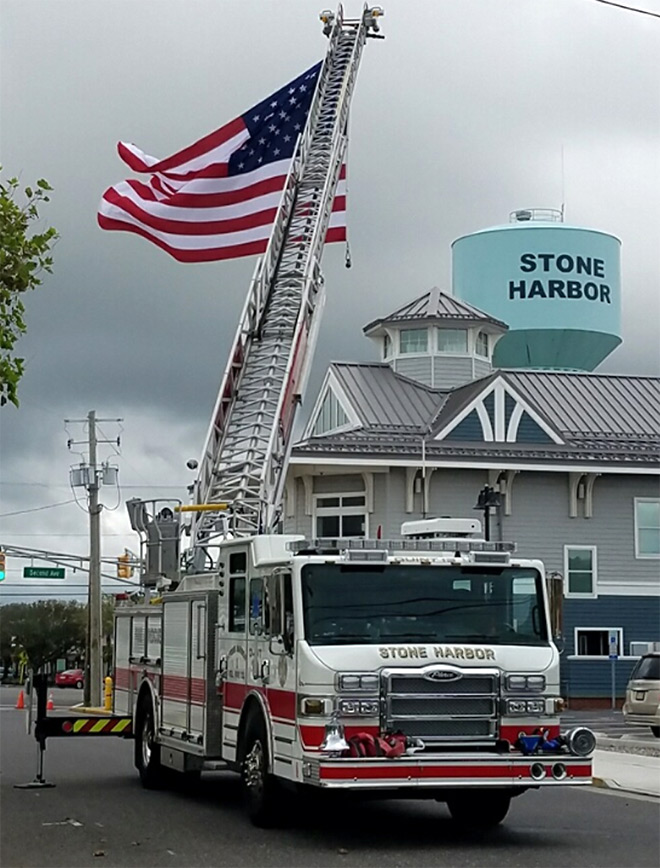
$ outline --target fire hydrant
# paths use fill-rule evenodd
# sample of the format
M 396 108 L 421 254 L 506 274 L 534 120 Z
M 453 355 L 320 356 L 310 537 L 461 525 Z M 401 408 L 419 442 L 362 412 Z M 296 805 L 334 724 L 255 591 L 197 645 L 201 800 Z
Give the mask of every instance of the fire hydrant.
M 108 711 L 112 710 L 113 682 L 112 677 L 108 676 L 104 679 L 104 710 Z

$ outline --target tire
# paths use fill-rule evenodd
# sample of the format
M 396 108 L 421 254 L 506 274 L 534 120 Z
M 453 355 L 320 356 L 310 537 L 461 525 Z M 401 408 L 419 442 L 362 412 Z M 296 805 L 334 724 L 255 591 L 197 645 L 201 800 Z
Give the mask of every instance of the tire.
M 660 738 L 660 726 L 650 726 L 651 730 L 653 734 L 656 738 Z
M 268 828 L 276 824 L 280 816 L 279 787 L 274 777 L 268 773 L 268 744 L 266 727 L 262 717 L 258 713 L 251 716 L 246 726 L 241 753 L 242 758 L 240 766 L 241 786 L 245 809 L 252 823 L 257 827 Z
M 82 681 L 78 680 L 75 685 L 76 688 L 79 689 L 83 689 L 83 685 L 84 686 Z
M 447 805 L 454 821 L 462 828 L 474 830 L 487 830 L 500 824 L 506 816 L 510 807 L 511 797 L 508 793 L 473 791 L 464 791 L 447 800 Z
M 165 771 L 160 762 L 160 747 L 155 742 L 155 720 L 151 699 L 143 698 L 139 704 L 136 719 L 135 748 L 135 763 L 143 786 L 147 789 L 157 789 L 162 787 L 164 783 Z

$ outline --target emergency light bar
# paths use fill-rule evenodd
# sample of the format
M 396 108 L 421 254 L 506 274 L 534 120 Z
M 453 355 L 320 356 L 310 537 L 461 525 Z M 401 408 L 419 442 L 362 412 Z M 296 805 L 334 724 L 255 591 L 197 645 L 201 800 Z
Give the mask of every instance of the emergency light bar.
M 339 538 L 321 538 L 297 540 L 286 543 L 286 548 L 295 555 L 304 554 L 338 554 L 344 552 L 355 552 L 382 551 L 394 553 L 407 552 L 411 553 L 426 552 L 485 553 L 511 553 L 516 551 L 516 543 L 509 542 L 474 540 L 464 538 L 454 539 L 442 538 L 438 539 L 392 540 L 337 537 Z M 501 563 L 506 560 L 501 556 L 488 562 L 492 563 Z M 479 558 L 484 564 L 487 559 Z

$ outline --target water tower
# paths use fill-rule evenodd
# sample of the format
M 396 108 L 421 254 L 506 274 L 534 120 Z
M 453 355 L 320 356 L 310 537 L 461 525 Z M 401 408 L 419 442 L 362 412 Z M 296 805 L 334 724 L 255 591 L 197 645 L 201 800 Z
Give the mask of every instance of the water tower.
M 452 282 L 454 295 L 507 323 L 510 329 L 496 344 L 493 365 L 500 368 L 537 368 L 593 371 L 621 342 L 620 263 L 620 240 L 609 233 L 564 224 L 561 212 L 550 209 L 526 209 L 512 212 L 509 224 L 482 230 L 456 239 L 452 245 Z

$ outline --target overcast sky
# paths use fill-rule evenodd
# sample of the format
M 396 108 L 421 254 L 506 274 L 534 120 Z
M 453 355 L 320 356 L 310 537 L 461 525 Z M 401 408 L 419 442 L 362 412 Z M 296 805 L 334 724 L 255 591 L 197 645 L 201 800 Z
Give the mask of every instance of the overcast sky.
M 83 460 L 81 445 L 67 451 L 67 441 L 87 438 L 82 424 L 63 424 L 95 410 L 102 421 L 99 436 L 111 440 L 121 434 L 121 448 L 102 444 L 98 457 L 118 465 L 121 489 L 103 488 L 103 556 L 138 548 L 123 503 L 130 496 L 182 498 L 192 478 L 185 461 L 199 457 L 229 347 L 254 267 L 253 257 L 226 263 L 180 264 L 138 236 L 100 231 L 95 219 L 103 189 L 128 176 L 115 151 L 118 139 L 129 141 L 162 158 L 227 122 L 322 58 L 327 47 L 317 17 L 323 3 L 297 0 L 3 0 L 0 5 L 0 157 L 4 178 L 18 174 L 26 185 L 43 176 L 55 187 L 41 225 L 55 225 L 61 237 L 54 251 L 54 273 L 26 300 L 28 332 L 17 348 L 28 364 L 20 389 L 21 407 L 1 410 L 0 543 L 87 555 L 89 518 L 69 487 L 69 467 Z M 377 356 L 361 327 L 435 286 L 451 287 L 450 244 L 461 234 L 508 222 L 509 211 L 527 207 L 566 207 L 566 222 L 613 233 L 622 240 L 623 344 L 601 365 L 602 372 L 660 374 L 660 306 L 660 19 L 585 0 L 389 0 L 382 25 L 385 41 L 368 41 L 363 57 L 350 118 L 348 221 L 353 268 L 344 269 L 344 245 L 331 245 L 324 254 L 327 302 L 306 405 L 310 407 L 329 360 L 373 360 Z M 11 559 L 0 601 L 8 600 L 27 562 Z M 660 14 L 660 0 L 639 0 L 642 7 Z M 69 593 L 87 579 L 68 573 Z M 360 0 L 347 0 L 347 15 L 361 12 Z M 30 582 L 29 594 L 42 593 L 45 586 Z

